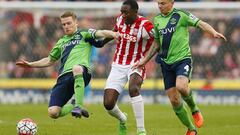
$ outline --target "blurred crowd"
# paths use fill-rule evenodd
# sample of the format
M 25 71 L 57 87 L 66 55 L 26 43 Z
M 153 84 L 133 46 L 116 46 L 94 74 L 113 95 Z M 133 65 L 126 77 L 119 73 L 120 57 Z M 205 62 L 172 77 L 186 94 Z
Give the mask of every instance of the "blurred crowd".
M 35 28 L 34 21 L 35 21 L 33 15 L 29 12 L 23 12 L 9 11 L 1 15 L 0 22 L 2 24 L 6 24 L 0 26 L 0 30 L 1 34 L 0 39 L 0 78 L 57 78 L 58 65 L 49 67 L 44 69 L 26 69 L 15 66 L 15 62 L 21 59 L 25 59 L 32 61 L 48 56 L 49 52 L 59 38 L 64 34 L 58 17 L 42 16 L 40 19 L 40 26 Z M 240 16 L 234 16 L 236 17 L 206 18 L 201 18 L 215 27 L 218 31 L 222 33 L 227 37 L 228 41 L 226 42 L 218 39 L 214 39 L 209 35 L 198 29 L 190 29 L 190 39 L 194 62 L 193 66 L 194 68 L 192 76 L 194 78 L 206 78 L 210 79 L 215 78 L 227 78 L 233 79 L 240 78 Z M 94 49 L 92 64 L 93 78 L 106 78 L 109 73 L 115 48 L 115 43 L 114 41 L 99 49 Z M 115 20 L 115 16 L 102 18 L 95 18 L 87 16 L 87 17 L 79 18 L 79 28 L 82 29 L 94 28 L 99 29 L 112 29 Z M 162 78 L 160 66 L 156 65 L 153 58 L 147 65 L 147 78 Z M 154 15 L 146 15 L 151 21 Z

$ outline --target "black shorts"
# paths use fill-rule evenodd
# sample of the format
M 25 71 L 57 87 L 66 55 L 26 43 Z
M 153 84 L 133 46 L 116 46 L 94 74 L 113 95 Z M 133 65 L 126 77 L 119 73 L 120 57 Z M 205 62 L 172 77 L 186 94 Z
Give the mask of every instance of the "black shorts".
M 57 82 L 53 88 L 52 89 L 49 103 L 49 107 L 53 106 L 57 106 L 62 107 L 71 99 L 74 93 L 74 77 L 72 72 L 68 72 L 70 73 L 66 73 L 58 78 L 57 81 Z M 83 73 L 84 83 L 86 87 L 89 83 L 91 79 L 91 74 L 89 73 L 88 72 L 87 68 L 83 66 L 84 71 Z
M 161 64 L 162 71 L 164 82 L 165 90 L 167 90 L 172 87 L 175 87 L 176 85 L 176 77 L 180 75 L 185 76 L 189 78 L 190 74 L 191 76 L 192 66 L 192 60 L 189 58 L 182 60 L 177 62 L 173 64 L 166 64 L 166 63 L 162 61 Z

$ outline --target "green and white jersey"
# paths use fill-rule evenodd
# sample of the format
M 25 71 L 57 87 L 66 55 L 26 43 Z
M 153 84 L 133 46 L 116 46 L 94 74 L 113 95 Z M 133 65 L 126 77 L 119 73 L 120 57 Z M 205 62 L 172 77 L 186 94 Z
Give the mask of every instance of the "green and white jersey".
M 197 27 L 199 23 L 199 19 L 190 13 L 185 11 L 176 9 L 174 8 L 169 14 L 165 16 L 162 14 L 157 15 L 154 19 L 154 32 L 155 40 L 156 40 L 161 43 L 160 44 L 160 50 L 159 55 L 161 60 L 168 64 L 172 64 L 178 61 L 182 60 L 186 58 L 191 58 L 191 52 L 189 44 L 189 35 L 188 26 L 192 26 Z
M 87 42 L 85 42 L 85 39 L 89 38 L 93 38 L 91 34 L 87 31 L 82 31 L 78 30 L 71 36 L 66 35 L 59 39 L 55 46 L 54 47 L 51 51 L 49 55 L 49 56 L 52 61 L 56 61 L 60 59 L 60 61 L 59 76 L 60 76 L 66 73 L 71 72 L 74 65 L 82 65 L 88 68 L 89 72 L 90 70 L 90 59 L 92 47 L 92 45 Z

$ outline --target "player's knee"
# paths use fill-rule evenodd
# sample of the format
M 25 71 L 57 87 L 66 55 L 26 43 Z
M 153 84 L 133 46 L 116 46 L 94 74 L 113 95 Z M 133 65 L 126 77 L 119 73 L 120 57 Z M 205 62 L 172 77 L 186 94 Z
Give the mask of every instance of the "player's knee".
M 113 103 L 109 101 L 104 100 L 104 106 L 106 110 L 112 110 L 114 107 L 114 103 Z
M 73 73 L 75 75 L 73 76 L 78 75 L 81 74 L 79 75 L 83 74 L 83 67 L 79 65 L 74 65 L 73 68 Z
M 180 105 L 180 101 L 181 99 L 177 96 L 172 96 L 171 98 L 170 96 L 170 101 L 172 105 L 173 106 L 179 106 Z
M 136 85 L 133 85 L 129 86 L 129 95 L 132 97 L 140 95 L 139 94 L 140 87 Z
M 183 92 L 187 90 L 187 85 L 178 83 L 176 85 L 176 89 L 182 93 Z
M 48 113 L 49 117 L 54 118 L 52 119 L 57 119 L 59 116 L 59 111 L 54 109 L 48 109 Z

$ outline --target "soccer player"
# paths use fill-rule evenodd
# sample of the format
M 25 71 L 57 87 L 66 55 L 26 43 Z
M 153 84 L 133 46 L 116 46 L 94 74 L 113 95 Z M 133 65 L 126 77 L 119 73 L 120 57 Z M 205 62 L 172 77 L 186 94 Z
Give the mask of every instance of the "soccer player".
M 104 106 L 110 115 L 114 117 L 119 120 L 119 135 L 127 135 L 127 129 L 126 125 L 127 119 L 127 115 L 121 111 L 116 103 L 119 95 L 124 89 L 127 82 L 129 82 L 129 93 L 131 100 L 133 111 L 136 119 L 137 131 L 137 135 L 146 135 L 144 123 L 144 105 L 142 96 L 140 94 L 140 89 L 144 79 L 146 75 L 145 72 L 145 68 L 138 70 L 131 70 L 131 64 L 133 64 L 137 61 L 143 58 L 151 46 L 154 39 L 153 30 L 153 25 L 150 21 L 143 17 L 138 14 L 138 3 L 134 0 L 127 0 L 122 3 L 121 9 L 121 14 L 117 18 L 113 30 L 114 31 L 118 32 L 119 36 L 117 39 L 118 41 L 117 43 L 111 70 L 107 80 L 105 89 L 104 94 Z
M 161 12 L 161 13 L 154 18 L 155 44 L 150 48 L 149 52 L 144 59 L 143 58 L 140 62 L 136 62 L 131 69 L 141 69 L 157 52 L 159 53 L 157 57 L 156 62 L 161 65 L 165 88 L 167 94 L 173 107 L 174 112 L 180 120 L 188 129 L 186 135 L 197 135 L 196 125 L 199 129 L 203 124 L 203 117 L 200 111 L 193 98 L 192 93 L 188 87 L 189 79 L 192 69 L 192 61 L 190 48 L 189 43 L 189 36 L 188 27 L 190 26 L 197 27 L 207 32 L 216 38 L 221 38 L 225 40 L 227 39 L 224 36 L 216 31 L 207 23 L 199 19 L 190 13 L 189 12 L 173 8 L 174 0 L 158 0 L 158 6 Z M 182 99 L 186 102 L 188 106 L 191 110 L 195 125 L 192 123 L 188 113 L 183 103 Z
M 94 30 L 82 31 L 78 29 L 77 18 L 76 14 L 70 11 L 67 11 L 62 14 L 60 18 L 63 29 L 65 33 L 63 37 L 59 39 L 55 46 L 51 51 L 48 57 L 42 59 L 34 62 L 30 62 L 23 60 L 16 62 L 16 65 L 23 67 L 34 68 L 41 68 L 50 66 L 54 64 L 58 60 L 60 60 L 59 76 L 58 76 L 56 85 L 52 89 L 49 104 L 48 113 L 51 118 L 55 119 L 66 115 L 71 112 L 73 116 L 80 118 L 82 116 L 89 117 L 88 113 L 83 107 L 84 87 L 87 86 L 91 78 L 90 69 L 90 64 L 89 64 L 92 47 L 92 45 L 98 47 L 102 47 L 101 44 L 94 40 L 96 37 L 103 38 L 113 38 L 117 35 L 113 31 L 101 30 L 98 31 Z M 70 104 L 66 104 L 71 98 L 75 94 L 75 102 Z

